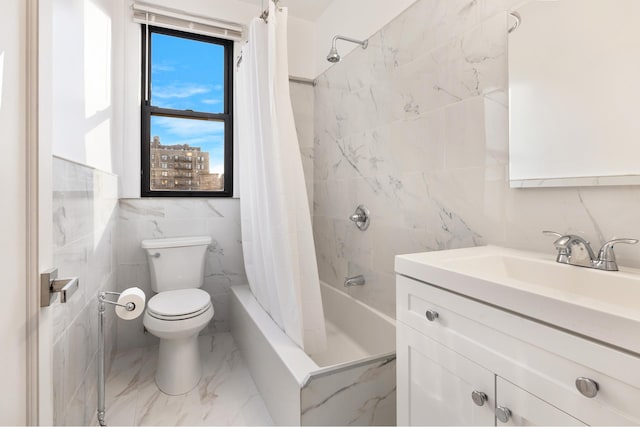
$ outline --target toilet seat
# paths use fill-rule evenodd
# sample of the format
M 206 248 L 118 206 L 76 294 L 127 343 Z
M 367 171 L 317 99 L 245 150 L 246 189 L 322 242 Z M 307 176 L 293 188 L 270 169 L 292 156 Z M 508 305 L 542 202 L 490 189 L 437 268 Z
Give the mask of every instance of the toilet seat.
M 150 316 L 160 320 L 173 321 L 184 320 L 196 317 L 207 311 L 212 306 L 210 295 L 206 292 L 200 289 L 184 289 L 162 292 L 152 297 L 147 304 L 147 311 Z

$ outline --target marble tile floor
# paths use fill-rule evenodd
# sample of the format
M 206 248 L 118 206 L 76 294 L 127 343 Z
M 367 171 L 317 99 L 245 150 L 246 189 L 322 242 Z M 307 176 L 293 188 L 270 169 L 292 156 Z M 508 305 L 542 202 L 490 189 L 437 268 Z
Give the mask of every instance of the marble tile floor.
M 157 361 L 158 346 L 126 350 L 117 354 L 107 379 L 106 392 L 106 421 L 108 426 L 126 425 L 273 425 L 273 422 L 241 356 L 230 333 L 218 333 L 214 335 L 200 337 L 199 342 L 203 365 L 203 376 L 199 384 L 187 394 L 178 396 L 170 396 L 163 393 L 157 388 L 154 380 Z

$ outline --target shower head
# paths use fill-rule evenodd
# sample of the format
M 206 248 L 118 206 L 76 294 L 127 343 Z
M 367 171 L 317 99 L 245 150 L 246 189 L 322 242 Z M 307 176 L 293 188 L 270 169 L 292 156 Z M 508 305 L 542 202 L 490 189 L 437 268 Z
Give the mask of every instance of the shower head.
M 368 47 L 368 40 L 363 40 L 363 41 L 343 36 L 335 35 L 332 41 L 332 46 L 327 56 L 327 60 L 332 63 L 340 62 L 341 58 L 337 50 L 336 45 L 337 40 L 343 40 L 361 45 L 362 48 L 365 49 Z
M 339 62 L 341 58 L 336 48 L 334 47 L 332 47 L 329 52 L 326 59 L 330 62 L 333 63 Z

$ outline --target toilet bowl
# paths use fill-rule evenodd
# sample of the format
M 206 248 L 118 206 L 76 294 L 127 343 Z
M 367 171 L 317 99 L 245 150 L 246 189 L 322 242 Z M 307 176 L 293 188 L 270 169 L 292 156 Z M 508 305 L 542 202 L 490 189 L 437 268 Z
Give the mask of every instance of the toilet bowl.
M 202 373 L 198 344 L 198 334 L 206 327 L 213 317 L 214 310 L 209 293 L 201 290 L 204 274 L 204 264 L 207 246 L 211 243 L 211 237 L 197 237 L 144 240 L 141 245 L 147 252 L 150 268 L 152 289 L 157 293 L 148 301 L 143 320 L 144 327 L 153 335 L 160 339 L 159 352 L 156 374 L 156 383 L 160 390 L 167 394 L 176 395 L 187 393 L 199 383 Z

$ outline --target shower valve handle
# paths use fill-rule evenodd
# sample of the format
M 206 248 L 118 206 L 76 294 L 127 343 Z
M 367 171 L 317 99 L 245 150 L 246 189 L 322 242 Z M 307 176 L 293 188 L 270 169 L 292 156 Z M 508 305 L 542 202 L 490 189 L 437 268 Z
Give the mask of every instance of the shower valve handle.
M 349 219 L 354 222 L 357 227 L 362 231 L 365 231 L 369 227 L 370 221 L 370 217 L 369 210 L 363 205 L 359 205 L 356 209 L 354 213 L 350 215 Z

